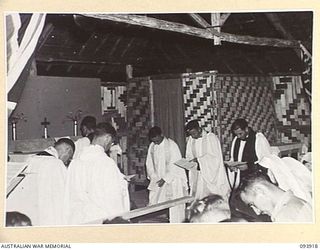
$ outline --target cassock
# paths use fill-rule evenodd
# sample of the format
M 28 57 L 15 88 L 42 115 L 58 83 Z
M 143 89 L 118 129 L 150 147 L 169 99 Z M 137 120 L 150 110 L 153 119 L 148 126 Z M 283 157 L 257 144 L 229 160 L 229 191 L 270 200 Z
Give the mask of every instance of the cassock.
M 173 163 L 181 159 L 181 153 L 177 144 L 172 139 L 164 137 L 163 141 L 158 145 L 152 142 L 149 147 L 146 162 L 147 172 L 147 176 L 150 181 L 148 188 L 149 192 L 149 205 L 151 205 L 170 200 L 179 198 L 187 195 L 187 191 L 188 187 L 186 174 L 184 169 L 180 168 Z M 185 205 L 179 205 L 169 209 L 170 221 L 172 223 L 179 223 L 184 221 L 185 217 Z M 159 187 L 157 183 L 162 178 L 165 182 L 163 186 Z
M 89 138 L 87 137 L 81 137 L 83 138 L 79 138 L 75 143 L 75 151 L 73 157 L 73 159 L 78 159 L 84 148 L 89 146 L 90 144 L 91 143 Z
M 265 156 L 271 155 L 272 151 L 269 143 L 265 136 L 261 132 L 256 133 L 249 127 L 249 134 L 246 140 L 242 140 L 236 137 L 233 139 L 231 147 L 230 158 L 231 161 L 238 161 L 247 162 L 248 168 L 247 170 L 241 171 L 239 170 L 232 172 L 227 168 L 229 181 L 234 188 L 238 187 L 242 178 L 251 172 L 255 170 L 256 164 L 259 161 Z
M 39 154 L 41 155 L 35 155 L 30 158 L 28 162 L 28 166 L 25 172 L 26 176 L 22 182 L 17 187 L 15 191 L 9 198 L 7 208 L 8 211 L 13 209 L 27 215 L 31 220 L 33 225 L 37 226 L 54 225 L 64 225 L 65 186 L 67 177 L 67 169 L 61 160 L 59 160 L 56 150 L 52 147 L 47 150 Z M 12 200 L 19 201 L 20 204 L 14 204 L 10 207 Z
M 84 148 L 79 158 L 72 161 L 69 167 L 70 172 L 68 182 L 68 198 L 70 202 L 67 207 L 68 212 L 67 217 L 68 224 L 82 224 L 101 219 L 112 219 L 112 218 L 130 210 L 130 205 L 128 189 L 128 184 L 121 173 L 116 164 L 104 151 L 102 147 L 98 145 L 91 145 L 85 148 Z
M 220 143 L 217 137 L 212 133 L 208 133 L 203 130 L 201 138 L 194 139 L 190 136 L 188 139 L 186 151 L 186 158 L 190 160 L 196 158 L 199 163 L 199 169 L 193 168 L 195 169 L 189 171 L 189 177 L 190 191 L 197 199 L 201 199 L 211 194 L 217 194 L 221 196 L 226 199 L 230 192 L 230 187 L 227 180 L 226 172 L 224 166 L 221 148 Z

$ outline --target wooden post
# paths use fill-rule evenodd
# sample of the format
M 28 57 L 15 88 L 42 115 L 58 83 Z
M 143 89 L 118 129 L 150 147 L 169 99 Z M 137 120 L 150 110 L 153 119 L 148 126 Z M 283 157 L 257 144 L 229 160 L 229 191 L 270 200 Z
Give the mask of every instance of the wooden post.
M 212 29 L 213 29 L 220 33 L 221 31 L 221 29 L 220 24 L 221 26 L 220 19 L 220 13 L 211 13 L 211 23 Z M 214 45 L 221 45 L 221 39 L 219 37 L 215 36 L 214 39 Z

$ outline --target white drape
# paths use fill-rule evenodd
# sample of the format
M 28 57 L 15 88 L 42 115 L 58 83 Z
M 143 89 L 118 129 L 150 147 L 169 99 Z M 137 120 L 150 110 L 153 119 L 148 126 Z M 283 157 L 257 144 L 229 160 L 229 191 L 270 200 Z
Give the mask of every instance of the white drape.
M 20 45 L 18 43 L 18 34 L 21 24 L 19 13 L 11 13 L 6 15 L 6 34 L 7 48 L 6 52 L 7 62 L 7 94 L 11 90 L 18 79 L 31 56 L 35 49 L 39 38 L 44 26 L 46 14 L 40 13 L 35 13 L 33 14 L 25 32 Z M 8 116 L 14 110 L 15 104 L 11 102 L 8 102 Z

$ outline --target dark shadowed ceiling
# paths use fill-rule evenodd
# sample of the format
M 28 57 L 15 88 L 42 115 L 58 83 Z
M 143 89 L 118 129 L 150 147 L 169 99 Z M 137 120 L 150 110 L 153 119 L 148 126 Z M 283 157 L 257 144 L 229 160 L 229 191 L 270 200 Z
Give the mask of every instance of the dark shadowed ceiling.
M 264 74 L 301 73 L 302 65 L 296 49 L 288 48 L 281 48 L 244 45 L 224 42 L 220 45 L 214 45 L 213 41 L 177 33 L 110 21 L 69 14 L 48 14 L 45 27 L 39 41 L 38 48 L 35 55 L 38 75 L 58 76 L 91 77 L 100 78 L 104 81 L 126 81 L 126 65 L 130 64 L 133 68 L 133 76 L 144 76 L 168 73 L 182 73 L 188 71 L 216 70 L 220 73 L 253 74 Z M 262 13 L 232 13 L 222 26 L 221 31 L 227 33 L 260 37 L 280 38 L 300 41 L 312 53 L 312 12 L 280 12 L 269 15 Z M 146 16 L 202 28 L 187 14 L 150 14 Z M 210 14 L 201 13 L 201 16 L 210 23 Z

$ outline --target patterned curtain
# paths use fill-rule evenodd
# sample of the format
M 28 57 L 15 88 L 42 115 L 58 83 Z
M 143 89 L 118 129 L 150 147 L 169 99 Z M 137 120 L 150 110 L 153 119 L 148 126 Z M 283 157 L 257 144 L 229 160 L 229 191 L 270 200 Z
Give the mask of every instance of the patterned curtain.
M 312 56 L 306 49 L 302 44 L 301 46 L 301 56 L 303 64 L 302 80 L 303 82 L 304 91 L 309 102 L 311 108 L 312 92 Z

